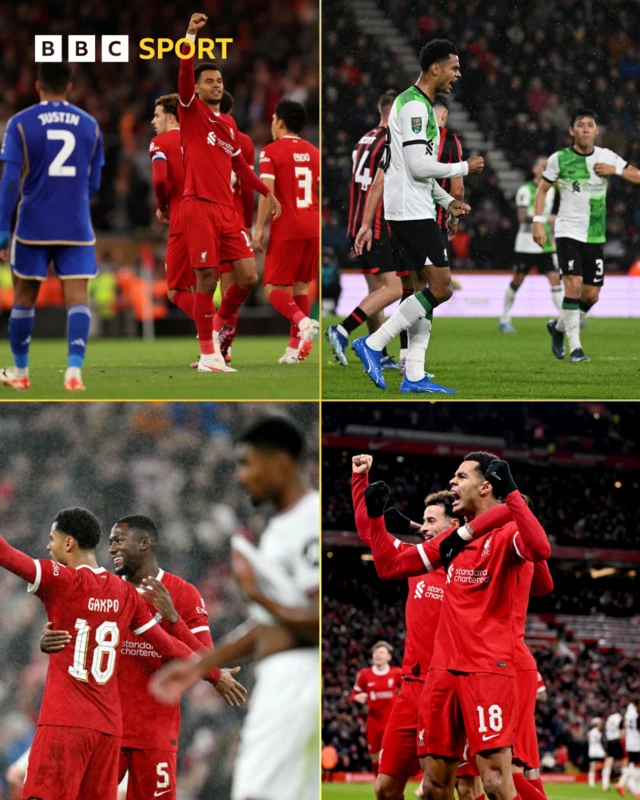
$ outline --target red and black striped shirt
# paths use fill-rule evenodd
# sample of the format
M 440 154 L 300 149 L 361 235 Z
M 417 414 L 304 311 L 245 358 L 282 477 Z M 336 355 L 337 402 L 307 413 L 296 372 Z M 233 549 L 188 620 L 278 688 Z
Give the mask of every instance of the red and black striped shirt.
M 438 161 L 442 163 L 456 163 L 462 161 L 462 150 L 459 136 L 446 128 L 440 128 L 440 139 L 438 157 Z M 437 213 L 437 223 L 441 231 L 447 232 L 448 213 L 442 206 L 438 206 Z M 450 193 L 451 182 L 449 178 L 445 178 L 437 182 L 446 191 Z
M 353 166 L 350 187 L 350 203 L 347 233 L 349 237 L 355 238 L 363 222 L 366 202 L 378 168 L 382 161 L 387 132 L 386 127 L 378 126 L 365 134 L 359 141 L 352 154 L 353 160 Z M 386 233 L 387 225 L 384 219 L 383 202 L 382 199 L 376 211 L 372 227 L 373 236 L 376 240 L 380 239 L 384 227 Z

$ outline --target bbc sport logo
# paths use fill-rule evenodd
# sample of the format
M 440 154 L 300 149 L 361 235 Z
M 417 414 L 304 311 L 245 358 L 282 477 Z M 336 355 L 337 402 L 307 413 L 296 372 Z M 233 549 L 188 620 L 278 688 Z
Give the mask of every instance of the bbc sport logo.
M 163 59 L 164 55 L 172 54 L 180 58 L 188 58 L 195 54 L 199 60 L 219 58 L 223 60 L 227 58 L 228 45 L 234 41 L 230 38 L 219 38 L 213 39 L 199 38 L 195 43 L 185 37 L 175 41 L 168 38 L 143 38 L 138 43 L 140 50 L 138 57 L 143 60 L 149 60 L 154 58 Z M 129 62 L 129 35 L 101 35 L 101 59 L 96 59 L 96 35 L 68 35 L 67 40 L 67 58 L 71 63 L 84 62 Z M 35 35 L 35 62 L 61 62 L 64 56 L 63 35 Z M 183 45 L 187 46 L 186 53 L 181 52 Z

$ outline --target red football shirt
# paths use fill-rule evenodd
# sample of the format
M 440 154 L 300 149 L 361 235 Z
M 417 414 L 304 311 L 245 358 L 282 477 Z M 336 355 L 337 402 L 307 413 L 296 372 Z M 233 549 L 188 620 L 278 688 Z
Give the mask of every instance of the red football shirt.
M 363 669 L 358 673 L 351 697 L 361 692 L 365 692 L 367 696 L 369 719 L 375 720 L 381 724 L 385 724 L 390 714 L 393 702 L 401 687 L 402 671 L 400 667 L 392 667 L 388 665 L 381 673 L 371 667 Z
M 525 630 L 526 616 L 529 602 L 531 586 L 534 572 L 534 562 L 525 561 L 522 565 L 517 580 L 515 593 L 513 597 L 512 626 L 514 639 L 515 667 L 517 671 L 530 670 L 538 670 L 535 659 L 525 642 Z
M 443 603 L 446 575 L 442 568 L 426 574 L 408 578 L 408 594 L 405 609 L 406 637 L 402 668 L 402 676 L 425 679 L 432 659 L 435 636 Z M 352 495 L 357 529 L 359 536 L 364 543 L 371 547 L 371 536 L 364 498 L 364 491 L 368 484 L 368 474 L 352 473 Z M 387 534 L 399 553 L 415 547 Z
M 232 157 L 240 153 L 238 128 L 232 116 L 214 112 L 195 94 L 194 87 L 193 57 L 180 60 L 179 83 L 179 117 L 185 176 L 184 197 L 193 197 L 233 207 L 234 203 L 231 185 Z
M 177 751 L 180 725 L 180 706 L 160 703 L 147 691 L 150 677 L 163 663 L 160 655 L 146 640 L 128 631 L 120 646 L 120 662 L 118 670 L 118 682 L 122 698 L 123 732 L 122 746 L 139 749 Z M 160 570 L 157 577 L 168 590 L 180 619 L 173 625 L 165 621 L 146 598 L 145 603 L 165 631 L 179 639 L 194 651 L 201 648 L 212 649 L 213 645 L 205 605 L 199 592 L 194 586 L 175 575 Z M 145 592 L 138 590 L 143 599 Z
M 86 566 L 75 569 L 47 560 L 36 560 L 36 578 L 27 588 L 42 600 L 49 620 L 55 630 L 66 630 L 73 634 L 73 641 L 61 651 L 51 654 L 38 724 L 88 728 L 119 737 L 122 733 L 121 703 L 116 674 L 120 641 L 126 637 L 130 629 L 140 634 L 157 625 L 147 605 L 133 587 L 103 568 L 94 569 Z
M 180 128 L 175 128 L 153 138 L 150 143 L 149 153 L 152 163 L 157 160 L 163 160 L 167 162 L 169 185 L 169 223 L 170 235 L 183 231 L 180 210 L 181 203 L 184 190 L 184 169 L 181 145 Z
M 245 228 L 251 228 L 253 221 L 253 208 L 254 206 L 253 189 L 247 185 L 245 181 L 238 179 L 234 171 L 232 173 L 232 188 L 235 207 L 243 221 Z M 249 136 L 243 132 L 239 132 L 239 144 L 243 158 L 251 168 L 253 167 L 255 159 L 255 147 L 253 142 Z
M 515 676 L 516 666 L 514 636 L 512 625 L 513 606 L 524 561 L 517 549 L 518 530 L 515 522 L 510 522 L 470 542 L 448 567 L 443 607 L 436 635 L 431 668 L 476 673 L 494 673 Z
M 421 577 L 413 577 L 408 579 L 409 592 L 405 608 L 405 617 L 407 630 L 402 670 L 403 676 L 426 678 L 432 659 L 436 632 L 442 610 L 445 590 L 446 574 L 442 568 Z M 404 547 L 414 546 L 404 543 L 400 543 Z
M 282 207 L 282 213 L 279 219 L 272 220 L 270 230 L 270 241 L 293 240 L 319 238 L 319 207 L 318 190 L 319 168 L 319 150 L 304 139 L 292 136 L 286 136 L 265 146 L 261 152 L 259 164 L 261 178 L 270 178 L 275 181 L 274 192 Z

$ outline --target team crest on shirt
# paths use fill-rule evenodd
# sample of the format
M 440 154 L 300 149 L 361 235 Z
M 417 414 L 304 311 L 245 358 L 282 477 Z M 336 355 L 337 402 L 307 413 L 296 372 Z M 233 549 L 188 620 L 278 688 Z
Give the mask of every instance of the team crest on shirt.
M 424 747 L 425 743 L 424 739 L 425 729 L 421 729 L 419 732 L 418 736 L 419 740 L 419 746 Z
M 421 599 L 424 593 L 425 585 L 424 579 L 417 583 L 415 588 L 414 599 Z
M 411 124 L 412 132 L 416 134 L 421 133 L 423 121 L 422 117 L 411 117 Z
M 452 578 L 455 571 L 455 568 L 452 562 L 449 567 L 447 571 L 447 575 L 446 582 L 447 584 L 451 583 Z
M 209 251 L 203 251 L 201 254 L 201 261 L 202 263 L 206 262 L 207 256 L 207 252 Z
M 491 535 L 485 542 L 484 545 L 481 555 L 481 557 L 489 556 L 490 554 L 490 548 L 492 537 Z
M 393 687 L 394 678 L 389 678 L 388 681 L 388 687 L 391 688 Z

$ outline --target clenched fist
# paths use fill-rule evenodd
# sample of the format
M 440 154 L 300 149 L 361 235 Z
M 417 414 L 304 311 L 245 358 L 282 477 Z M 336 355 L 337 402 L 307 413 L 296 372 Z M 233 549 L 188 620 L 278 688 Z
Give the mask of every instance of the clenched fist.
M 367 474 L 370 470 L 372 465 L 373 457 L 367 454 L 363 454 L 361 455 L 357 455 L 352 458 L 352 468 L 354 473 L 361 474 Z
M 199 12 L 192 14 L 188 28 L 187 33 L 194 35 L 207 23 L 208 17 L 204 14 Z

